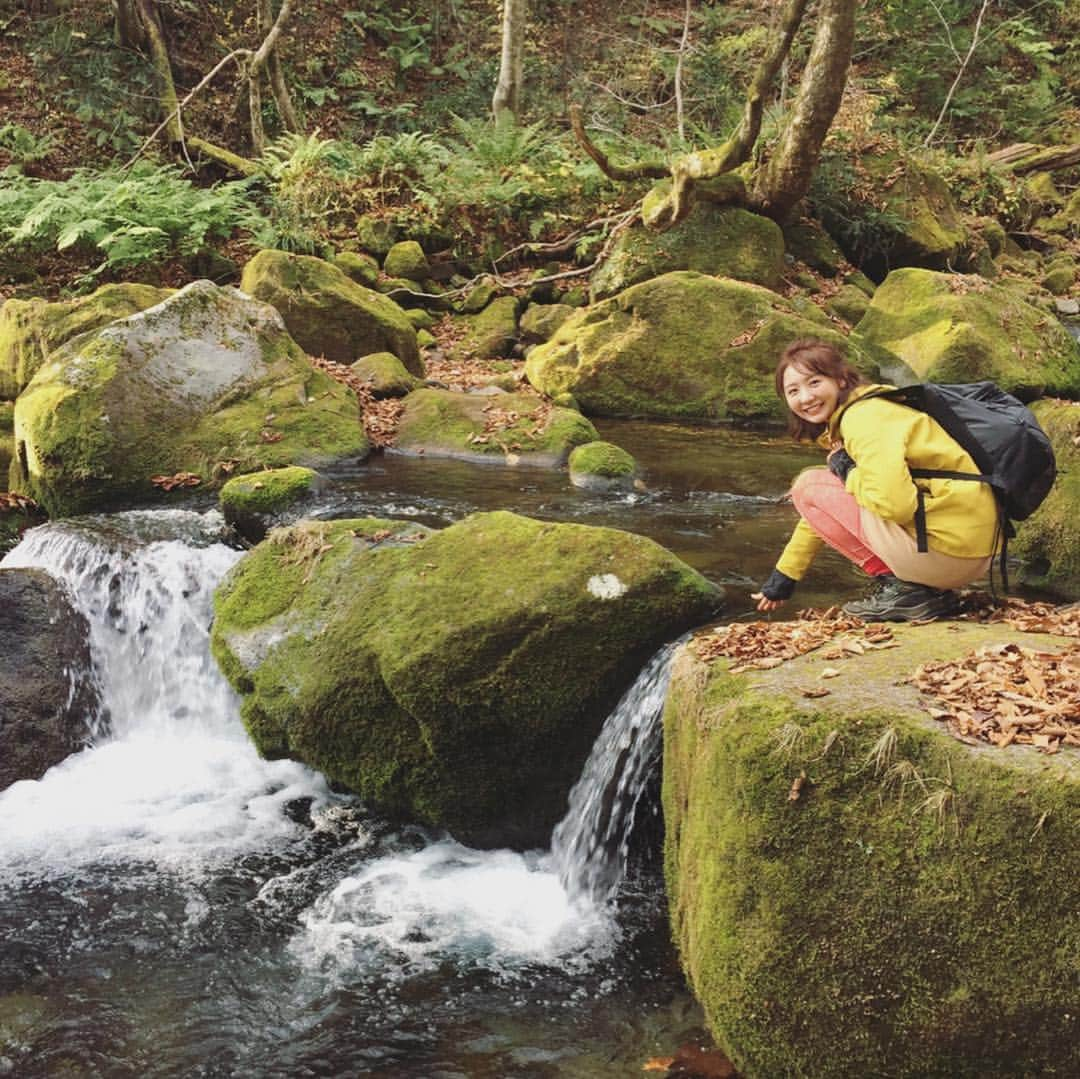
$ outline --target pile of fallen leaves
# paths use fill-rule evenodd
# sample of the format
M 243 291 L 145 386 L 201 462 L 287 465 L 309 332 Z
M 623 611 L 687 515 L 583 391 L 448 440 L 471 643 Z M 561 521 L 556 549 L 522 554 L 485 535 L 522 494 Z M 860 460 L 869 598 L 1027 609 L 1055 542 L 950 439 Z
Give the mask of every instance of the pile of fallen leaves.
M 362 422 L 366 436 L 373 447 L 379 449 L 393 445 L 398 425 L 404 406 L 400 399 L 389 399 L 377 400 L 374 396 L 371 382 L 361 376 L 349 366 L 326 358 L 308 356 L 312 366 L 323 371 L 330 377 L 353 390 L 359 402 Z
M 784 622 L 757 621 L 746 623 L 732 623 L 695 638 L 691 647 L 702 661 L 710 662 L 721 656 L 736 660 L 729 673 L 741 673 L 748 670 L 775 668 L 787 660 L 815 650 L 843 634 L 849 635 L 837 642 L 836 647 L 823 654 L 828 659 L 863 653 L 867 651 L 896 646 L 890 626 L 881 623 L 866 624 L 857 618 L 845 614 L 836 605 L 825 610 L 807 609 L 799 611 L 795 620 Z
M 977 739 L 1003 748 L 1012 744 L 1032 745 L 1048 753 L 1055 753 L 1062 744 L 1080 746 L 1080 643 L 1061 652 L 1041 651 L 1013 643 L 987 646 L 957 661 L 924 664 L 915 673 L 911 681 L 938 703 L 926 710 L 960 739 L 973 744 Z
M 35 501 L 27 496 L 12 492 L 0 492 L 0 511 L 13 510 L 26 513 L 36 511 L 40 508 Z
M 1071 637 L 1080 637 L 1080 603 L 1061 607 L 1045 602 L 1029 602 L 1012 598 L 996 602 L 986 593 L 970 593 L 964 596 L 966 611 L 962 619 L 988 623 L 1001 623 L 1021 631 L 1049 633 Z
M 519 451 L 522 445 L 517 441 L 507 444 L 499 435 L 517 426 L 521 420 L 531 421 L 531 426 L 521 432 L 518 437 L 534 440 L 541 435 L 546 428 L 552 411 L 552 404 L 537 397 L 536 407 L 531 411 L 522 413 L 515 409 L 506 409 L 497 406 L 492 402 L 482 408 L 485 418 L 484 432 L 471 434 L 467 441 L 472 444 L 487 444 L 492 443 L 498 445 L 505 451 Z

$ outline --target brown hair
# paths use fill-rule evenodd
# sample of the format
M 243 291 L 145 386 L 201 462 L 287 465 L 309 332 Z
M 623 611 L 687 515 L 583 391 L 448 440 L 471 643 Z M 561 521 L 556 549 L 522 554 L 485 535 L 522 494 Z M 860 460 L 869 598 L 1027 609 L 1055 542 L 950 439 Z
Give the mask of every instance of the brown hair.
M 775 385 L 778 396 L 787 404 L 784 389 L 784 375 L 787 369 L 794 366 L 806 372 L 811 372 L 836 380 L 841 386 L 840 403 L 846 401 L 852 389 L 864 382 L 862 375 L 846 361 L 842 354 L 834 345 L 820 340 L 807 338 L 794 341 L 785 348 L 777 365 L 775 373 Z M 812 424 L 800 418 L 788 408 L 788 424 L 790 432 L 798 440 L 815 440 L 826 428 L 827 424 Z

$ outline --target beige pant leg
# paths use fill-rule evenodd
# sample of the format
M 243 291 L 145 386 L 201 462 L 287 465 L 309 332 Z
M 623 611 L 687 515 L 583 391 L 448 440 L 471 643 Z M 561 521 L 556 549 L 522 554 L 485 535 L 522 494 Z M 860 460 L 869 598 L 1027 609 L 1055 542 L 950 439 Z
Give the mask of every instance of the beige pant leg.
M 990 568 L 992 557 L 964 558 L 948 555 L 935 551 L 919 552 L 915 538 L 896 522 L 886 521 L 861 507 L 861 526 L 865 542 L 889 567 L 895 576 L 902 580 L 941 589 L 951 589 L 964 586 L 985 575 Z

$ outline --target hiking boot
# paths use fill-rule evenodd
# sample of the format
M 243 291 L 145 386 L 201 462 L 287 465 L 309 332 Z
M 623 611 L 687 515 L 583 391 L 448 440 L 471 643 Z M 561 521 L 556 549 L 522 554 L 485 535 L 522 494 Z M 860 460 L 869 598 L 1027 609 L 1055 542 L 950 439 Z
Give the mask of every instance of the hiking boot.
M 954 613 L 958 607 L 958 600 L 954 592 L 903 581 L 891 575 L 881 575 L 873 583 L 870 594 L 866 598 L 847 603 L 842 608 L 845 613 L 855 616 L 867 622 L 900 622 L 937 619 Z

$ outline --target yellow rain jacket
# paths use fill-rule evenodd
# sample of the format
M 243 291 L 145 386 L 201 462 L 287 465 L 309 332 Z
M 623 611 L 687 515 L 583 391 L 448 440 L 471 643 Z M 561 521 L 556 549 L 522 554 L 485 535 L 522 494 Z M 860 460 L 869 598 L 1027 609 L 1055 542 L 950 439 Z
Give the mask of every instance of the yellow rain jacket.
M 899 523 L 914 537 L 918 487 L 924 491 L 928 545 L 932 550 L 962 558 L 986 557 L 994 553 L 998 521 L 997 503 L 988 484 L 975 481 L 943 479 L 913 479 L 908 468 L 920 468 L 979 473 L 971 457 L 929 415 L 887 399 L 875 398 L 850 408 L 858 398 L 873 390 L 893 387 L 873 385 L 857 387 L 829 420 L 828 428 L 817 441 L 828 450 L 840 443 L 855 462 L 844 484 L 860 506 L 881 518 Z M 776 564 L 779 571 L 796 581 L 802 578 L 824 541 L 801 519 Z

